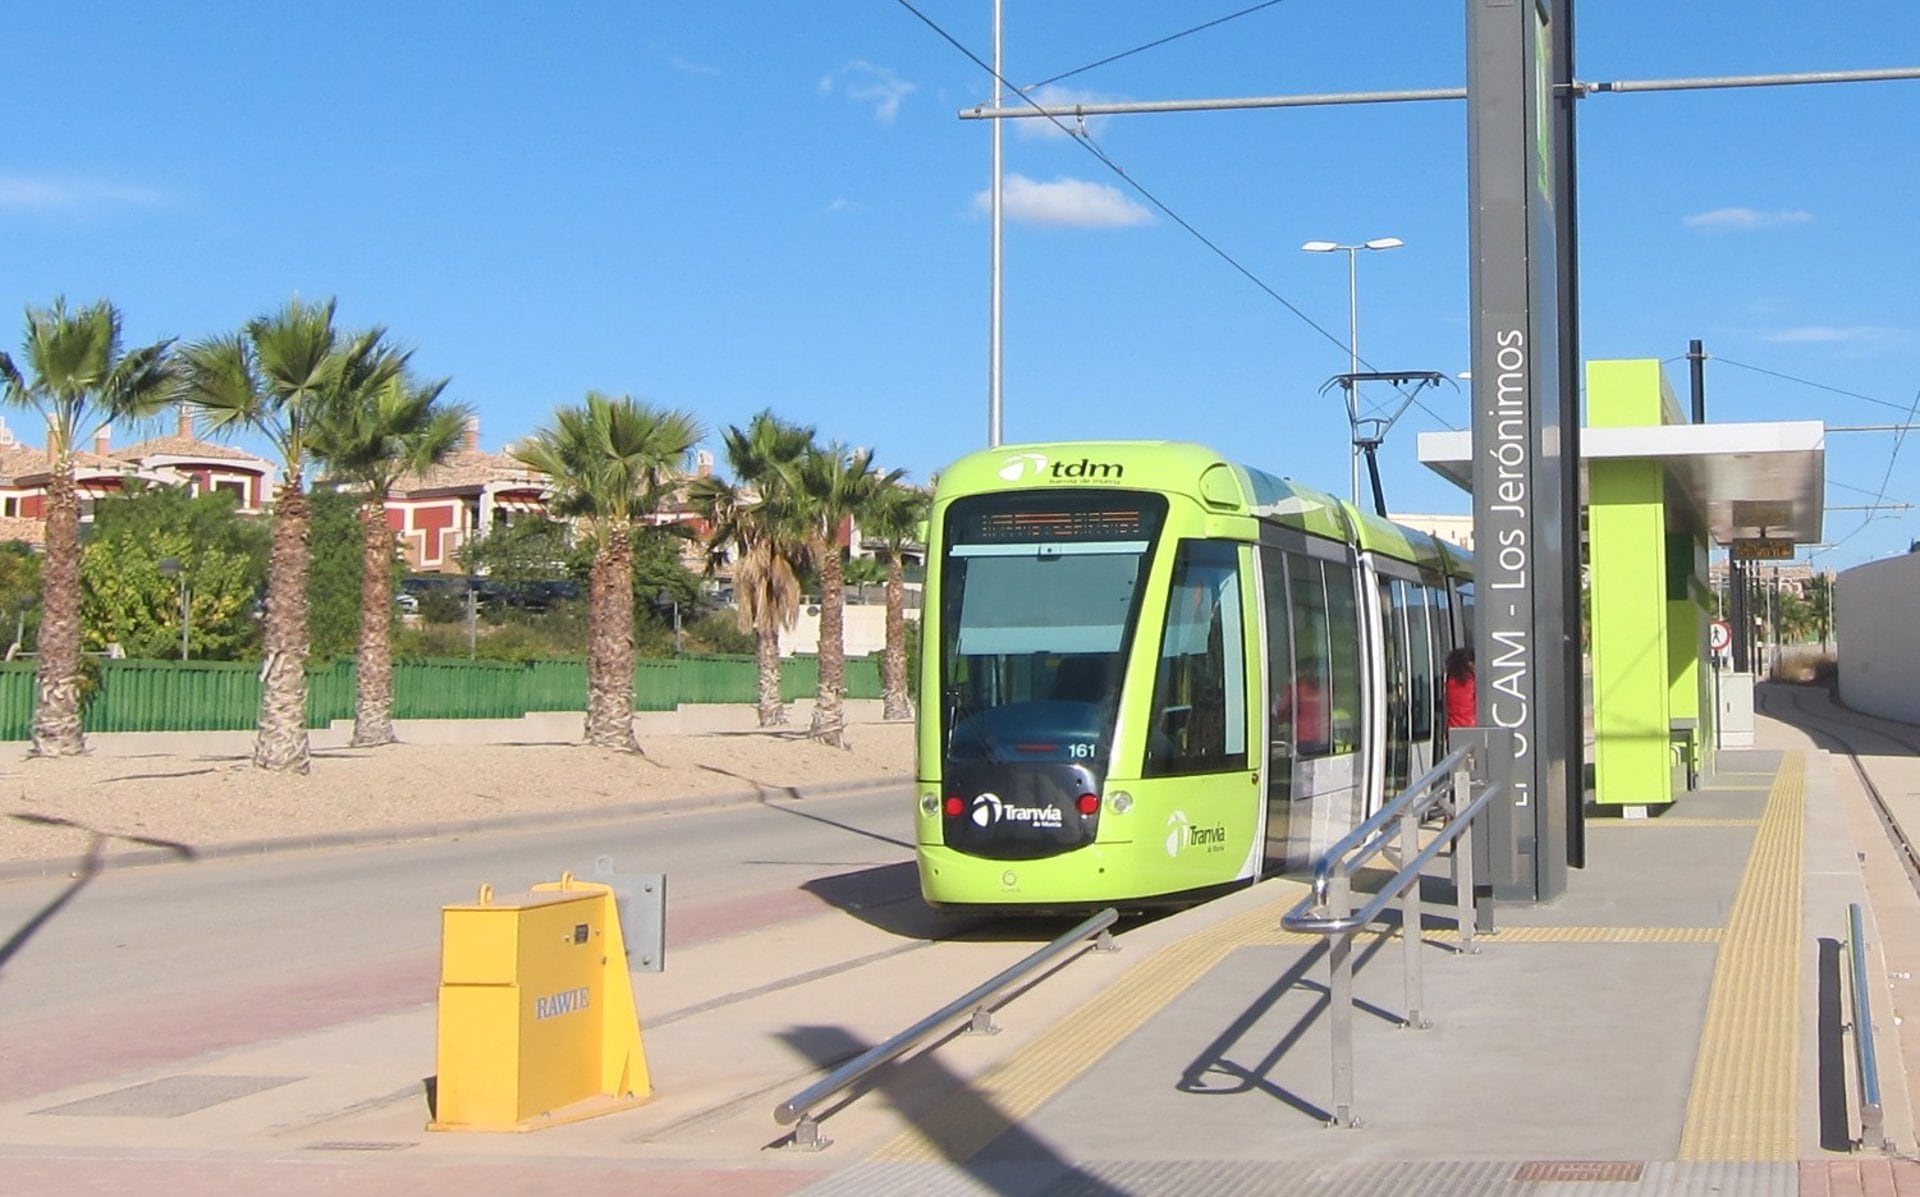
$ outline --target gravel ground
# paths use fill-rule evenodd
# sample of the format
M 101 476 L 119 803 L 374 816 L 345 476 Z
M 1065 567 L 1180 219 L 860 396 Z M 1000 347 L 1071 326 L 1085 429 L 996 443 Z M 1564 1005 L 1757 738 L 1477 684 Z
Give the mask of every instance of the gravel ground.
M 563 744 L 393 745 L 375 749 L 316 750 L 310 774 L 289 776 L 255 770 L 246 757 L 166 754 L 37 759 L 18 748 L 0 757 L 0 864 L 82 856 L 99 836 L 105 853 L 162 843 L 193 848 L 261 839 L 388 830 L 557 811 L 573 812 L 678 798 L 911 777 L 913 770 L 913 724 L 853 724 L 844 750 L 814 743 L 796 729 L 643 737 L 643 756 Z

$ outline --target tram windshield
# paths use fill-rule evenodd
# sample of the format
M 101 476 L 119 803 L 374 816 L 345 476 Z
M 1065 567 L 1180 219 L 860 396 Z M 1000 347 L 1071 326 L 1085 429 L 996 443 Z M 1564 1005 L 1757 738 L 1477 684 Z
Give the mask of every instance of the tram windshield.
M 1073 492 L 983 496 L 957 501 L 948 512 L 941 582 L 940 636 L 943 728 L 949 761 L 1078 763 L 1104 773 L 1117 711 L 1123 665 L 1135 623 L 1147 559 L 1166 511 L 1165 499 L 1151 494 L 1090 490 Z

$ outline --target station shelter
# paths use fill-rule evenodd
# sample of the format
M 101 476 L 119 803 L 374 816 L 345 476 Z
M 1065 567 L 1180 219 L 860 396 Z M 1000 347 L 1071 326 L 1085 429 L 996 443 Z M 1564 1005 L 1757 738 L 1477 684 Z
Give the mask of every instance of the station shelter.
M 1714 771 L 1716 748 L 1751 744 L 1753 676 L 1718 666 L 1735 658 L 1714 651 L 1714 602 L 1709 580 L 1709 552 L 1725 548 L 1736 561 L 1792 559 L 1795 545 L 1820 541 L 1824 510 L 1825 427 L 1821 421 L 1710 423 L 1683 411 L 1658 360 L 1594 360 L 1586 365 L 1585 423 L 1580 434 L 1581 492 L 1584 531 L 1583 606 L 1590 676 L 1592 803 L 1633 816 L 1667 805 Z M 1423 463 L 1470 492 L 1472 468 L 1470 432 L 1421 433 L 1417 450 Z M 1588 679 L 1562 679 L 1571 687 Z

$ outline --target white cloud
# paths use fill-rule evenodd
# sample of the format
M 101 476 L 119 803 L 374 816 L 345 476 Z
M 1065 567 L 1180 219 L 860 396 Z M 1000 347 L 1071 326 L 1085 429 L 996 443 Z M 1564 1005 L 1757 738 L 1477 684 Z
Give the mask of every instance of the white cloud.
M 1060 179 L 1044 183 L 1013 173 L 1003 180 L 1003 213 L 1010 220 L 1043 225 L 1077 227 L 1119 227 L 1149 223 L 1153 218 L 1148 209 L 1130 199 L 1113 186 L 1076 179 Z M 980 212 L 990 211 L 991 194 L 984 191 L 975 196 L 974 207 Z
M 1095 131 L 1109 118 L 1103 117 L 1074 118 L 1070 116 L 1050 118 L 1034 115 L 1011 122 L 1017 134 L 1026 139 L 1062 139 L 1079 130 L 1083 124 L 1088 131 Z M 1027 96 L 1044 108 L 1060 108 L 1080 105 L 1112 102 L 1112 98 L 1098 93 L 1050 85 L 1030 91 Z M 1003 107 L 1026 107 L 1015 97 L 1007 97 L 1002 100 Z
M 678 55 L 674 55 L 669 58 L 669 64 L 671 68 L 682 73 L 698 76 L 709 77 L 716 77 L 721 75 L 722 71 L 718 68 L 691 60 Z
M 828 95 L 839 89 L 851 100 L 871 106 L 874 118 L 883 124 L 891 124 L 896 119 L 904 99 L 918 89 L 915 85 L 901 79 L 890 69 L 861 60 L 854 60 L 838 72 L 838 76 L 824 76 L 818 84 L 819 94 Z
M 0 175 L 0 210 L 70 213 L 107 207 L 158 207 L 167 201 L 166 194 L 156 189 L 93 180 L 9 175 Z
M 1764 340 L 1784 344 L 1860 344 L 1902 339 L 1905 335 L 1896 329 L 1874 326 L 1860 326 L 1845 328 L 1826 326 L 1801 326 L 1765 335 Z
M 1812 214 L 1803 210 L 1788 210 L 1765 212 L 1743 207 L 1730 207 L 1689 215 L 1682 220 L 1686 227 L 1714 231 L 1728 231 L 1745 232 L 1810 222 L 1813 218 Z
M 868 210 L 866 205 L 841 197 L 836 197 L 827 205 L 826 212 L 835 214 L 864 212 Z

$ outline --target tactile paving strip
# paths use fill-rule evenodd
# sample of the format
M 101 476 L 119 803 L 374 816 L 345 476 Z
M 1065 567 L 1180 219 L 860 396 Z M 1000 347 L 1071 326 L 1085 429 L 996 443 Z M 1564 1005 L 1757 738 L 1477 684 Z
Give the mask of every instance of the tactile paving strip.
M 1772 789 L 1733 907 L 1716 965 L 1679 1154 L 1681 1160 L 1795 1160 L 1799 1009 L 1799 939 L 1801 923 L 1806 758 L 1799 751 L 1787 754 Z

